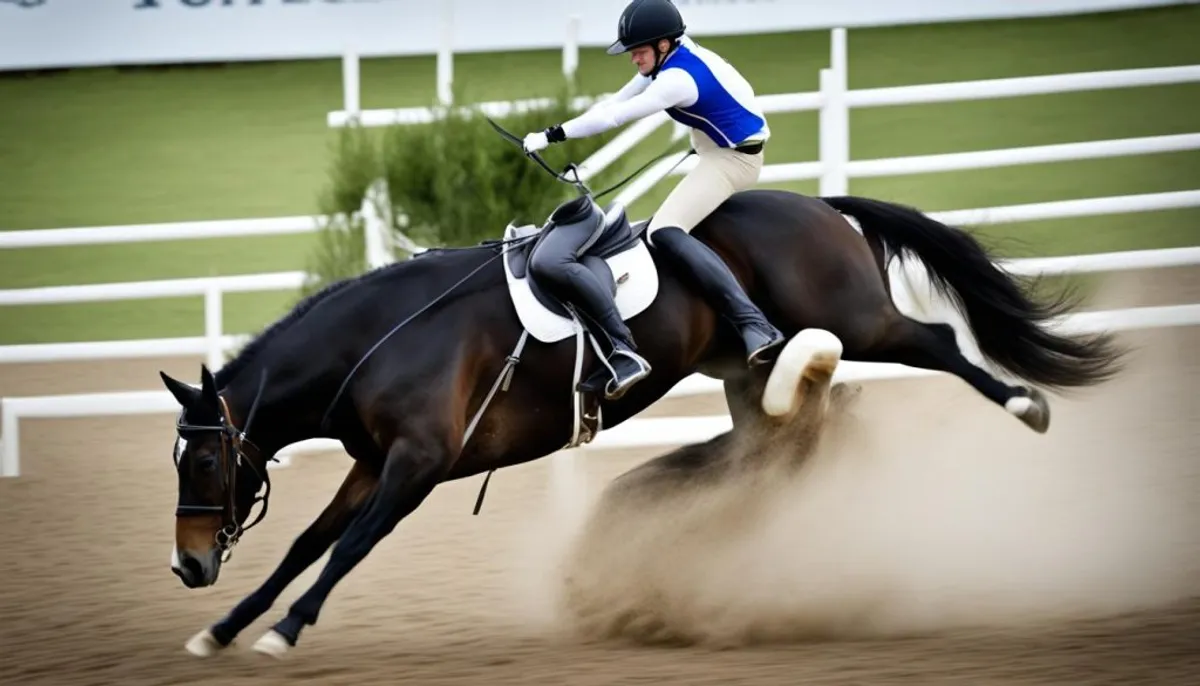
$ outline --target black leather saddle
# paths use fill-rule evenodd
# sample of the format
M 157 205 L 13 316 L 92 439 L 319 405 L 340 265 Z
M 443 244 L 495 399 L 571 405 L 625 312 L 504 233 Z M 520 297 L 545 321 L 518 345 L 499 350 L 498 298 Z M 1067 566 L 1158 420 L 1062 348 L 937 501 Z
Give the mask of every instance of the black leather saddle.
M 536 299 L 551 312 L 569 318 L 570 314 L 559 299 L 546 292 L 528 272 L 528 262 L 546 235 L 557 227 L 585 224 L 591 227 L 592 233 L 577 261 L 593 272 L 615 295 L 617 283 L 605 259 L 629 249 L 642 239 L 649 220 L 631 224 L 624 207 L 611 205 L 603 211 L 590 196 L 581 196 L 557 206 L 543 227 L 529 231 L 525 235 L 537 234 L 536 238 L 515 246 L 507 247 L 504 258 L 508 268 L 516 279 L 525 279 Z

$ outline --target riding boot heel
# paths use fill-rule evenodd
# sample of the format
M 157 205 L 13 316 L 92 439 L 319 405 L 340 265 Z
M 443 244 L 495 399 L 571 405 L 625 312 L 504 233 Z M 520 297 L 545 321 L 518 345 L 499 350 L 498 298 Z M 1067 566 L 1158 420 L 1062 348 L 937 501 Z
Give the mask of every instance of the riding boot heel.
M 745 347 L 748 367 L 770 362 L 772 352 L 785 342 L 783 334 L 769 322 L 764 314 L 749 298 L 726 264 L 706 245 L 677 227 L 665 227 L 655 231 L 650 239 L 653 246 L 672 262 L 672 266 L 678 270 L 695 285 L 706 302 L 738 329 Z

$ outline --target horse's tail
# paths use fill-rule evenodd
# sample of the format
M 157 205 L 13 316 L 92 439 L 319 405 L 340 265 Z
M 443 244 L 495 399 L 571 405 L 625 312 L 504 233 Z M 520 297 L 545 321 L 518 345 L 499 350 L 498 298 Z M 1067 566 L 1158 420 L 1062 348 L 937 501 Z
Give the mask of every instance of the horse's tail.
M 1014 375 L 1033 383 L 1052 388 L 1091 386 L 1107 380 L 1118 372 L 1123 354 L 1110 335 L 1067 335 L 1050 331 L 1051 320 L 1070 312 L 1077 304 L 1069 290 L 1060 291 L 1056 296 L 1040 302 L 1031 296 L 1036 279 L 1027 286 L 995 264 L 983 246 L 969 233 L 939 222 L 910 207 L 866 198 L 845 196 L 820 199 L 858 221 L 867 239 L 881 241 L 891 257 L 903 260 L 909 250 L 924 264 L 934 287 L 966 317 L 982 354 Z

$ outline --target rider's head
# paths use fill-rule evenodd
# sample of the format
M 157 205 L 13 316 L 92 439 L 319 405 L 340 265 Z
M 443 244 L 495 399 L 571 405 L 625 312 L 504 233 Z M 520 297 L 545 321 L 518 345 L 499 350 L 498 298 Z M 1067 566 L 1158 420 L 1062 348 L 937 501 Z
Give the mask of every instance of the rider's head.
M 631 59 L 642 75 L 651 76 L 656 74 L 665 58 L 676 45 L 686 28 L 680 13 L 671 0 L 633 0 L 623 11 L 618 24 L 618 39 L 606 50 L 611 56 L 631 51 Z

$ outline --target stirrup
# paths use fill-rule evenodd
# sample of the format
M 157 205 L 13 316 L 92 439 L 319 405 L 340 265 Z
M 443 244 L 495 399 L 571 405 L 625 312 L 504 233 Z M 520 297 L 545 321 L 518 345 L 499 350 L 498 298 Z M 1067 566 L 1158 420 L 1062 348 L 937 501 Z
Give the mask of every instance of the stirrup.
M 747 358 L 747 362 L 748 366 L 752 367 L 768 363 L 772 361 L 771 353 L 774 352 L 786 342 L 786 337 L 776 329 L 775 334 L 768 337 L 767 341 L 748 353 Z
M 619 349 L 613 351 L 611 356 L 622 355 L 634 361 L 639 366 L 639 371 L 627 377 L 618 385 L 614 386 L 618 379 L 616 371 L 607 359 L 603 362 L 613 376 L 605 385 L 605 399 L 610 400 L 619 400 L 635 384 L 650 375 L 651 369 L 649 363 L 635 353 Z

